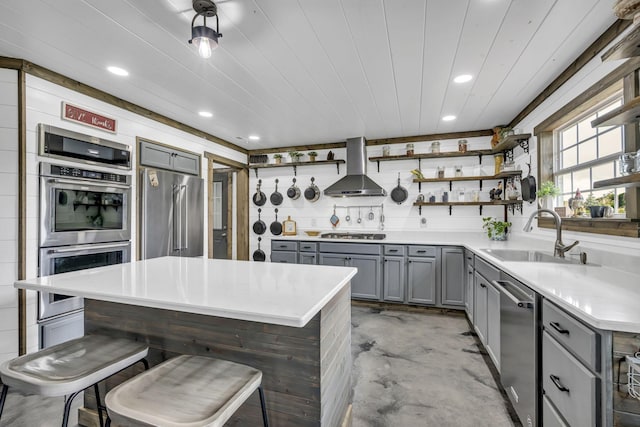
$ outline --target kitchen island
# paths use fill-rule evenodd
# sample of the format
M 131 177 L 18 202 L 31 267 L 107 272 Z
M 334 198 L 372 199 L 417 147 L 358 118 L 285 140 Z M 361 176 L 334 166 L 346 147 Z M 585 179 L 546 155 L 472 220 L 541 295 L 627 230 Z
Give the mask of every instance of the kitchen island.
M 14 285 L 19 288 L 85 297 L 85 331 L 146 342 L 150 348 L 150 361 L 152 365 L 178 354 L 200 354 L 246 364 L 263 371 L 263 381 L 271 423 L 275 426 L 335 426 L 341 424 L 351 402 L 350 305 L 350 280 L 357 273 L 355 268 L 294 265 L 194 258 L 165 257 L 20 281 Z M 230 421 L 229 425 L 259 425 L 261 418 L 257 397 L 248 401 Z M 106 382 L 107 391 L 133 373 L 126 372 Z M 95 408 L 92 393 L 86 392 L 85 407 Z M 91 410 L 82 409 L 80 419 L 88 421 Z

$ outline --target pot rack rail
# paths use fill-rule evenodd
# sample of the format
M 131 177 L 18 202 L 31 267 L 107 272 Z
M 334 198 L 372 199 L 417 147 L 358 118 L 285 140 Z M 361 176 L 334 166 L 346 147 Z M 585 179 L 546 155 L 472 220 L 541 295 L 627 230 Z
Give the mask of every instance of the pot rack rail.
M 334 204 L 333 207 L 335 209 L 354 209 L 361 208 L 359 209 L 366 208 L 372 209 L 376 208 L 383 209 L 384 207 L 384 203 L 382 203 L 378 205 L 340 205 Z

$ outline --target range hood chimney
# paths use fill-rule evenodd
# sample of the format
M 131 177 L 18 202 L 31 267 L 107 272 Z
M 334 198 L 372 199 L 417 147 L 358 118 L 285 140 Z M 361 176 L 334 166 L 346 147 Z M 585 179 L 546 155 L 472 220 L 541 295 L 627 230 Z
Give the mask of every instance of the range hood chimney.
M 364 137 L 346 139 L 347 159 L 347 175 L 331 185 L 324 190 L 325 196 L 338 197 L 375 196 L 386 196 L 386 191 L 367 176 L 366 175 L 366 141 Z

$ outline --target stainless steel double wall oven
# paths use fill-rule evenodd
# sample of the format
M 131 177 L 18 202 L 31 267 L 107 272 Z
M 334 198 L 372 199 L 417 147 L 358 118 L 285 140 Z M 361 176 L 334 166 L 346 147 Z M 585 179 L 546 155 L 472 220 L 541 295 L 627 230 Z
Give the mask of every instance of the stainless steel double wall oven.
M 131 260 L 131 175 L 120 173 L 125 169 L 131 169 L 129 146 L 45 125 L 39 125 L 40 156 L 64 159 L 75 163 L 69 164 L 56 164 L 45 162 L 40 163 L 40 190 L 39 275 L 44 276 L 127 262 Z M 39 293 L 38 322 L 40 326 L 40 346 L 44 348 L 83 335 L 83 302 L 81 298 L 49 293 Z M 102 166 L 102 170 L 93 169 L 89 165 Z

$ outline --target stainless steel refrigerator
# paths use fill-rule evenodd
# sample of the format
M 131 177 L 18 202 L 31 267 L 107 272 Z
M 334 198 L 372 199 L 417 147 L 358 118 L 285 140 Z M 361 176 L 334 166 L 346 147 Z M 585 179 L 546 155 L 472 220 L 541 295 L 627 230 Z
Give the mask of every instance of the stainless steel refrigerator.
M 141 221 L 142 239 L 141 258 L 146 259 L 164 256 L 181 256 L 194 257 L 203 255 L 204 211 L 204 201 L 203 179 L 193 176 L 155 169 L 147 168 L 142 170 L 140 187 L 142 199 Z

